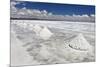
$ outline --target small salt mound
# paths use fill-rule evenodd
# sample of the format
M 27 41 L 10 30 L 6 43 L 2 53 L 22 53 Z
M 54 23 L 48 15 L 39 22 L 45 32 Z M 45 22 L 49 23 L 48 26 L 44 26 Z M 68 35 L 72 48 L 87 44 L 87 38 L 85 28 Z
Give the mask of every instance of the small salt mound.
M 26 28 L 27 26 L 27 24 L 25 23 L 23 23 L 23 27 Z
M 23 23 L 22 24 L 21 22 L 17 24 L 21 27 L 23 27 Z
M 20 25 L 18 26 L 25 28 L 27 27 L 27 24 L 25 23 L 19 23 L 16 25 Z
M 70 47 L 77 50 L 85 51 L 89 50 L 90 46 L 90 45 L 87 41 L 82 34 L 80 34 L 76 37 L 71 41 L 70 40 L 69 47 Z
M 36 24 L 34 27 L 33 31 L 38 35 L 39 35 L 39 34 L 42 29 L 40 26 L 41 25 Z
M 33 24 L 29 24 L 29 27 L 33 27 Z
M 34 27 L 33 24 L 28 24 L 28 26 L 29 30 L 33 30 Z
M 40 31 L 40 35 L 39 35 L 42 39 L 46 40 L 50 38 L 53 34 L 47 27 L 45 27 Z

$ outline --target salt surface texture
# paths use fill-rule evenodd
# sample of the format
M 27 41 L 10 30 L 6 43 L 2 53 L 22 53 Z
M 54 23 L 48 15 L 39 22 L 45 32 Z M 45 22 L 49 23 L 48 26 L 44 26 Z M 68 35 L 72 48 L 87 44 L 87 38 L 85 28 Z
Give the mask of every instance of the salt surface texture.
M 48 64 L 65 63 L 82 62 L 86 62 L 95 61 L 95 27 L 94 23 L 83 22 L 79 22 L 57 21 L 44 21 L 26 20 L 11 20 L 11 54 L 11 64 L 12 66 L 29 65 L 33 65 Z M 21 62 L 20 60 L 21 58 Z

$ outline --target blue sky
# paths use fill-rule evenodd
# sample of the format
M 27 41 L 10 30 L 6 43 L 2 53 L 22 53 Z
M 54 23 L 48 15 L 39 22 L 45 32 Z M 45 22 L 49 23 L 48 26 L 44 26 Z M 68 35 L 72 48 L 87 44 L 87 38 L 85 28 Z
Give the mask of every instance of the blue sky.
M 21 1 L 21 3 L 15 5 L 15 7 L 20 9 L 24 7 L 26 7 L 28 9 L 32 9 L 45 10 L 54 14 L 63 15 L 73 15 L 73 14 L 77 15 L 81 15 L 85 14 L 88 15 L 95 14 L 95 6 L 84 5 L 80 5 L 68 4 L 61 4 L 53 3 L 49 3 L 35 2 Z

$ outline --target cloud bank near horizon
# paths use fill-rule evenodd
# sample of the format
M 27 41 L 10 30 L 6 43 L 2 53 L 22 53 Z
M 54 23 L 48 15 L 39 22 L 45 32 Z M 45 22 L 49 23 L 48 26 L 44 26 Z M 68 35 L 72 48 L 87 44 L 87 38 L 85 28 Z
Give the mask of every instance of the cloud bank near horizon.
M 86 14 L 80 15 L 72 14 L 74 15 L 56 15 L 51 12 L 48 12 L 48 11 L 44 9 L 45 10 L 32 9 L 28 9 L 25 7 L 24 7 L 20 9 L 15 7 L 15 5 L 19 4 L 21 2 L 11 1 L 11 18 L 29 18 L 42 19 L 53 20 L 57 20 L 70 21 L 76 21 L 89 22 L 95 22 L 95 16 L 96 15 L 92 14 L 90 16 Z

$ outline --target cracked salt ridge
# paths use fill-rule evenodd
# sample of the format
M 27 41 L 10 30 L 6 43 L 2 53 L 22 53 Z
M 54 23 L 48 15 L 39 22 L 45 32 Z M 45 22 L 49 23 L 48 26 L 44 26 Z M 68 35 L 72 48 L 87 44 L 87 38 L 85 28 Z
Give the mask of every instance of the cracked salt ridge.
M 64 56 L 58 53 L 57 51 L 57 54 L 62 56 Z M 58 58 L 54 58 L 54 59 L 58 59 Z M 71 59 L 69 59 L 71 61 Z M 54 45 L 57 46 L 57 45 Z M 43 60 L 40 60 L 43 61 Z M 46 63 L 46 62 L 43 62 Z M 40 56 L 42 56 L 40 55 Z M 58 63 L 59 63 L 60 61 Z M 51 43 L 51 42 L 50 42 Z M 53 43 L 54 43 L 54 42 Z M 58 42 L 59 43 L 59 42 Z M 62 44 L 62 43 L 61 44 Z M 43 46 L 43 45 L 42 45 Z M 46 47 L 45 47 L 46 48 Z M 47 50 L 47 49 L 46 50 Z M 61 51 L 62 52 L 62 51 Z M 59 57 L 59 56 L 58 56 Z M 43 59 L 43 58 L 42 59 Z M 38 60 L 38 59 L 37 59 Z M 60 59 L 61 60 L 61 59 Z M 51 63 L 52 63 L 52 62 Z M 56 62 L 55 62 L 56 63 Z

